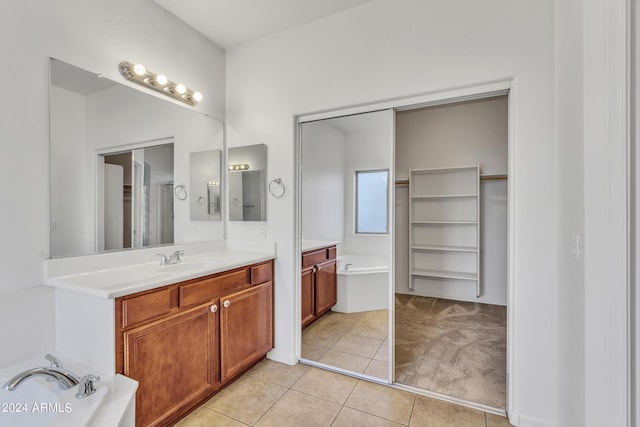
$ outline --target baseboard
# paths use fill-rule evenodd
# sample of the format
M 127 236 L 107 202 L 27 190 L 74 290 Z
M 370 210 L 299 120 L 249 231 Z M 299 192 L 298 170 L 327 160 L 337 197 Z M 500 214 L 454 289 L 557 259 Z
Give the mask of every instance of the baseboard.
M 278 350 L 274 349 L 267 353 L 266 357 L 271 360 L 281 363 L 289 365 L 294 365 L 298 363 L 298 359 L 294 356 L 296 355 L 282 353 L 277 351 Z
M 520 414 L 512 411 L 508 415 L 509 420 L 512 425 L 519 427 L 551 427 L 554 425 L 551 421 Z

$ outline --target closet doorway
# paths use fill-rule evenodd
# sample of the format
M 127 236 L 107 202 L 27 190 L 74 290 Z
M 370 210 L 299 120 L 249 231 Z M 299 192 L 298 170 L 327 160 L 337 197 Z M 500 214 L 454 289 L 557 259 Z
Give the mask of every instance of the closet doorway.
M 503 95 L 492 97 L 396 112 L 395 129 L 396 186 L 395 261 L 395 381 L 400 384 L 502 410 L 506 409 L 507 317 L 508 143 L 508 97 Z
M 305 124 L 378 111 L 392 112 L 393 134 L 389 140 L 390 180 L 391 222 L 389 232 L 391 247 L 390 271 L 389 342 L 390 382 L 398 387 L 503 415 L 508 409 L 510 384 L 508 374 L 513 341 L 508 336 L 507 320 L 514 316 L 507 308 L 513 281 L 513 266 L 508 250 L 513 244 L 513 236 L 507 231 L 513 228 L 514 218 L 509 217 L 513 187 L 509 187 L 511 104 L 509 98 L 510 81 L 496 83 L 333 111 L 299 116 L 296 165 L 298 190 L 296 245 L 299 255 L 303 253 L 303 202 L 314 196 L 305 189 L 302 156 Z M 411 170 L 422 171 L 428 175 L 434 169 L 474 169 L 477 179 L 475 194 L 454 184 L 420 196 L 426 203 L 417 208 L 411 204 L 409 195 Z M 415 221 L 436 225 L 428 232 L 419 231 L 411 238 L 410 212 L 413 208 L 415 212 L 437 212 L 435 217 L 416 218 Z M 475 222 L 477 237 L 469 242 L 467 234 L 455 229 Z M 474 218 L 455 217 L 460 210 L 468 211 L 470 203 L 477 213 Z M 302 326 L 298 337 L 300 362 L 310 362 L 303 354 Z M 411 245 L 416 236 L 436 238 Z M 413 274 L 410 269 L 415 263 L 423 271 Z M 296 265 L 298 278 L 302 270 L 302 261 Z M 444 232 L 450 222 L 454 231 Z M 304 291 L 298 286 L 298 300 Z M 331 368 L 312 361 L 315 366 Z M 441 203 L 446 198 L 454 203 Z

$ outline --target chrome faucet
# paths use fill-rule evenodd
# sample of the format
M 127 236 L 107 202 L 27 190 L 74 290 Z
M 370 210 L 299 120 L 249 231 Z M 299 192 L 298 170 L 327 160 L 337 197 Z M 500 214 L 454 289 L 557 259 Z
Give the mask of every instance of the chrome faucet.
M 352 266 L 352 263 L 347 263 L 346 265 L 345 263 L 344 269 L 345 271 L 349 270 L 349 267 Z
M 94 374 L 90 374 L 83 377 L 80 381 L 79 385 L 78 390 L 75 396 L 78 398 L 83 398 L 91 395 L 96 392 L 95 385 L 94 387 L 94 382 L 100 381 L 100 377 Z
M 7 391 L 14 391 L 25 381 L 31 378 L 40 376 L 50 378 L 58 383 L 59 387 L 64 390 L 67 390 L 79 384 L 80 379 L 75 375 L 63 369 L 52 367 L 39 367 L 37 368 L 29 369 L 15 376 L 4 384 L 3 389 Z
M 163 254 L 155 254 L 161 257 L 160 265 L 167 265 L 179 263 L 182 259 L 180 257 L 184 255 L 184 251 L 183 250 L 180 250 L 176 251 L 167 258 L 167 256 Z

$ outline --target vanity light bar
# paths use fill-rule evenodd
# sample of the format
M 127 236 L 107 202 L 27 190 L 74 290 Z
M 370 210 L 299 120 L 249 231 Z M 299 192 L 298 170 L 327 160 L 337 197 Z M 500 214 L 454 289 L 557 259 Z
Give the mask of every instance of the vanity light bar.
M 228 168 L 229 171 L 241 171 L 250 169 L 248 164 L 236 164 L 234 165 L 229 165 Z
M 151 89 L 155 90 L 173 98 L 193 106 L 203 99 L 203 95 L 200 92 L 196 92 L 186 87 L 182 84 L 169 81 L 165 75 L 161 74 L 156 74 L 146 70 L 144 66 L 140 64 L 132 64 L 128 62 L 123 62 L 119 64 L 119 71 L 125 78 Z

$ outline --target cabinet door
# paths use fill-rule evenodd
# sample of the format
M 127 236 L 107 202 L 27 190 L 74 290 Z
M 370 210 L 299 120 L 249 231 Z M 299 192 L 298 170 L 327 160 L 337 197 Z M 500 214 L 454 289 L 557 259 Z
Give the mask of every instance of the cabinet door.
M 154 426 L 164 424 L 185 412 L 195 403 L 202 399 L 219 387 L 219 372 L 216 368 L 217 364 L 217 306 L 206 304 L 131 330 L 124 333 L 124 374 L 140 382 L 136 397 L 136 426 Z
M 337 274 L 336 267 L 337 263 L 335 259 L 316 266 L 315 281 L 315 314 L 318 316 L 329 310 L 337 301 Z
M 315 317 L 314 288 L 314 267 L 308 268 L 302 271 L 301 280 L 301 308 L 302 326 L 303 328 L 313 321 Z
M 242 371 L 253 362 L 265 355 L 273 347 L 272 332 L 272 282 L 268 282 L 220 298 L 220 323 L 221 377 L 223 383 Z

